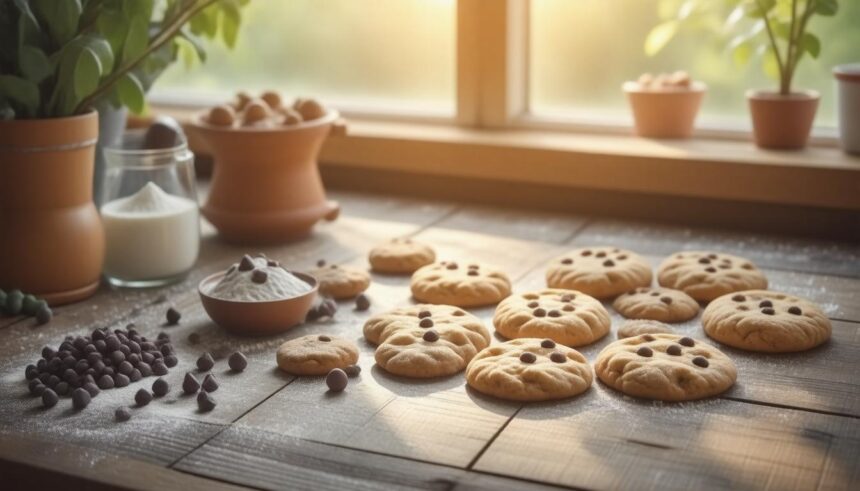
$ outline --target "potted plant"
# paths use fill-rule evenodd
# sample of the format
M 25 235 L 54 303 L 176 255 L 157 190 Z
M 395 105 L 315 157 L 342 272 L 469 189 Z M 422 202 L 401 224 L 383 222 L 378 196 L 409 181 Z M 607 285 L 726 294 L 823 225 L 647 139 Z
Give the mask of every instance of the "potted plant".
M 158 62 L 152 57 L 176 38 L 187 24 L 211 27 L 213 20 L 234 19 L 240 0 L 166 0 L 158 5 L 165 18 L 156 32 L 151 31 L 150 20 L 157 6 L 154 0 L 127 1 L 115 0 L 18 0 L 0 2 L 0 289 L 18 288 L 45 298 L 51 305 L 84 299 L 98 288 L 104 250 L 104 236 L 99 216 L 92 199 L 94 153 L 98 130 L 98 116 L 94 106 L 106 99 L 138 111 L 144 107 L 145 82 L 140 75 L 148 63 Z
M 747 61 L 754 52 L 762 53 L 763 70 L 779 79 L 779 90 L 749 90 L 747 94 L 752 120 L 755 143 L 762 148 L 797 149 L 805 147 L 818 106 L 819 94 L 812 90 L 796 90 L 792 83 L 799 63 L 806 55 L 817 58 L 821 50 L 821 41 L 809 28 L 809 22 L 815 16 L 834 16 L 838 9 L 838 0 L 724 0 L 720 2 L 692 0 L 684 3 L 676 18 L 656 26 L 649 36 L 650 40 L 658 39 L 660 48 L 669 41 L 677 30 L 677 22 L 701 22 L 699 13 L 712 14 L 715 8 L 728 12 L 724 25 L 736 29 L 747 25 L 747 30 L 734 37 L 730 43 L 736 60 Z M 752 22 L 744 22 L 745 17 Z

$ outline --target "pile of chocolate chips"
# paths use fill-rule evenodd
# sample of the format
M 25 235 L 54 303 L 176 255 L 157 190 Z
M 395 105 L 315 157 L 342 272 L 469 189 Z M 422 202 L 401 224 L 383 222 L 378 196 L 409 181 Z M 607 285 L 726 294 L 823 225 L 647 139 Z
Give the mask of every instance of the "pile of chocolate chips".
M 152 375 L 162 376 L 168 373 L 168 367 L 175 367 L 178 361 L 167 333 L 160 333 L 155 341 L 151 341 L 139 334 L 130 324 L 126 329 L 117 329 L 111 332 L 108 328 L 95 329 L 89 336 L 67 336 L 56 350 L 46 346 L 42 351 L 42 358 L 33 365 L 27 365 L 25 372 L 31 394 L 42 397 L 44 405 L 50 407 L 57 403 L 57 396 L 73 395 L 78 392 L 79 400 L 83 398 L 82 392 L 75 389 L 82 388 L 94 397 L 99 391 L 115 387 L 123 387 Z M 87 397 L 86 403 L 75 402 L 75 407 L 80 410 L 90 402 Z

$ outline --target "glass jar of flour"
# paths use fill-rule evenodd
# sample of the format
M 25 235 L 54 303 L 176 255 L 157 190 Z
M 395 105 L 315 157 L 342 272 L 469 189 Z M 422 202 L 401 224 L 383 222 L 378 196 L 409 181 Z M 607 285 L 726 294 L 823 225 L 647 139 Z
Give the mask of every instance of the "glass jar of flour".
M 118 144 L 104 148 L 106 170 L 100 209 L 106 237 L 106 253 L 103 271 L 108 280 L 116 286 L 131 287 L 155 287 L 182 280 L 193 267 L 198 256 L 200 241 L 200 224 L 193 163 L 194 159 L 184 140 L 169 148 L 148 149 L 143 147 L 145 133 L 130 131 L 125 134 Z

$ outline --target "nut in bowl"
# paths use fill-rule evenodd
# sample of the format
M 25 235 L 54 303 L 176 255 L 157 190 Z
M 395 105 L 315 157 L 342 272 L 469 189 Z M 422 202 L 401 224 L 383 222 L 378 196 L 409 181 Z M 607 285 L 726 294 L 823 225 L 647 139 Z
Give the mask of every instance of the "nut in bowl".
M 636 134 L 643 137 L 660 138 L 688 138 L 692 133 L 695 120 L 707 87 L 704 83 L 691 80 L 687 72 L 680 71 L 670 74 L 660 74 L 656 76 L 649 74 L 643 74 L 637 80 L 624 83 L 623 87 L 632 109 L 635 125 Z
M 245 254 L 240 261 L 224 271 L 211 275 L 200 282 L 198 290 L 204 309 L 214 323 L 235 334 L 261 336 L 281 333 L 303 322 L 316 299 L 318 286 L 317 280 L 311 276 L 303 273 L 288 271 L 277 262 L 263 256 L 253 258 Z

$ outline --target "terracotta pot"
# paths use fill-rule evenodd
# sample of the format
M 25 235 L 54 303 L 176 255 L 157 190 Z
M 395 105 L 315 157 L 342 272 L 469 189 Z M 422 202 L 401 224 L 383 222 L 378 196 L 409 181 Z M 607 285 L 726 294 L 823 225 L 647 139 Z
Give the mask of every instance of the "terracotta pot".
M 321 219 L 335 220 L 339 213 L 339 204 L 327 200 L 317 166 L 317 160 L 321 146 L 331 130 L 344 131 L 345 126 L 336 111 L 330 111 L 326 116 L 298 125 L 273 128 L 227 128 L 210 125 L 205 122 L 202 115 L 195 119 L 189 129 L 203 140 L 212 153 L 215 161 L 210 193 L 202 209 L 204 215 L 227 241 L 248 244 L 262 244 L 277 243 L 299 239 L 309 235 L 315 223 Z
M 643 89 L 637 82 L 626 82 L 623 87 L 631 107 L 635 124 L 635 131 L 638 136 L 653 138 L 687 138 L 692 134 L 695 120 L 707 88 L 704 83 L 694 82 L 689 88 Z
M 838 84 L 838 106 L 840 141 L 845 152 L 860 155 L 860 63 L 836 66 L 833 71 Z
M 102 224 L 92 198 L 95 147 L 98 135 L 98 116 L 95 111 L 79 116 L 52 119 L 0 121 L 0 289 L 17 288 L 44 298 L 53 305 L 81 300 L 93 294 L 98 288 L 105 246 Z
M 760 91 L 752 90 L 747 93 L 752 120 L 754 140 L 759 147 L 769 149 L 800 149 L 806 146 L 815 116 L 820 96 L 818 92 L 810 90 L 806 91 L 794 92 L 788 95 L 784 95 L 771 91 Z

